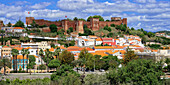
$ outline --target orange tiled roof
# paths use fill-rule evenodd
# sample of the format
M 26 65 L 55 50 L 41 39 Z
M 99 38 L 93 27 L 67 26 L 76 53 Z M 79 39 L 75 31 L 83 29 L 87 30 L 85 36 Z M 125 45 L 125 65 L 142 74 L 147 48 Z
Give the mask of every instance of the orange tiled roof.
M 94 50 L 88 47 L 85 47 L 80 49 L 85 49 L 89 51 L 94 51 Z
M 125 54 L 127 52 L 125 50 L 122 50 L 118 51 L 122 53 L 120 54 Z
M 84 39 L 84 41 L 90 41 L 88 39 Z
M 158 52 L 158 50 L 152 50 L 152 52 Z
M 114 54 L 113 53 L 112 51 L 114 50 L 97 50 L 99 51 L 95 51 L 95 53 L 106 53 L 106 52 L 110 54 Z
M 96 41 L 102 41 L 101 38 L 97 38 Z
M 66 49 L 79 49 L 81 47 L 75 46 L 70 46 Z
M 24 49 L 21 47 L 14 47 L 14 49 L 20 50 Z
M 134 39 L 129 39 L 127 40 L 132 41 Z
M 91 35 L 88 37 L 93 38 L 97 38 L 97 36 L 93 36 Z
M 12 29 L 23 29 L 25 28 L 19 27 L 15 27 Z
M 3 45 L 3 48 L 7 48 L 9 47 L 5 45 L 4 47 Z
M 113 47 L 111 46 L 97 46 L 93 48 L 97 49 L 113 49 Z
M 54 48 L 50 48 L 49 51 L 54 51 Z
M 94 55 L 101 55 L 103 57 L 104 56 L 108 56 L 108 54 L 106 54 L 103 52 L 97 52 L 93 53 L 90 54 Z
M 141 41 L 140 39 L 136 39 L 136 40 Z
M 63 46 L 59 46 L 61 50 L 62 49 L 67 49 Z
M 31 49 L 31 47 L 26 47 L 28 48 L 23 48 L 26 49 Z
M 112 53 L 114 54 L 120 51 L 118 50 L 116 50 Z

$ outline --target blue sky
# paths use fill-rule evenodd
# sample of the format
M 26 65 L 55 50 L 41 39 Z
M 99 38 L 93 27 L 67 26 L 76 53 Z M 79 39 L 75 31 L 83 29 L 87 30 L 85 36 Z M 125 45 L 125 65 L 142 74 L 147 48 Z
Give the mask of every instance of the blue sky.
M 24 23 L 25 21 L 25 17 L 30 17 L 28 16 L 34 17 L 37 19 L 45 19 L 53 21 L 58 20 L 64 19 L 66 15 L 70 18 L 72 19 L 75 17 L 87 19 L 88 16 L 99 15 L 103 16 L 105 20 L 108 19 L 110 20 L 111 17 L 117 17 L 128 18 L 128 25 L 130 28 L 133 27 L 136 29 L 138 29 L 142 28 L 148 31 L 152 31 L 153 32 L 163 30 L 170 30 L 170 0 L 0 0 L 0 20 L 3 20 L 6 25 L 9 22 L 14 23 L 20 18 Z M 32 12 L 29 15 L 28 12 Z

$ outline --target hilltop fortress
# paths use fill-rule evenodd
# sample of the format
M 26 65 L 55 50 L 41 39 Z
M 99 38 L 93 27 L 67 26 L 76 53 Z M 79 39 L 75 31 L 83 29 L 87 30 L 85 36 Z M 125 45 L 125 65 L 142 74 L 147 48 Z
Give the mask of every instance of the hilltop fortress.
M 96 31 L 100 29 L 101 28 L 102 28 L 107 25 L 110 26 L 112 24 L 118 25 L 125 24 L 127 25 L 127 18 L 120 19 L 122 18 L 120 17 L 111 17 L 111 21 L 99 21 L 99 18 L 91 18 L 90 21 L 76 20 L 78 21 L 70 21 L 66 19 L 59 21 L 55 22 L 57 21 L 50 21 L 42 19 L 36 19 L 33 17 L 26 17 L 26 24 L 29 25 L 33 22 L 33 19 L 36 23 L 36 24 L 40 25 L 44 25 L 51 26 L 49 25 L 54 24 L 56 25 L 58 29 L 62 29 L 62 28 L 66 31 L 67 31 L 69 27 L 73 27 L 73 30 L 78 32 L 79 33 L 84 33 L 83 26 L 86 24 L 88 28 L 89 28 L 93 31 Z

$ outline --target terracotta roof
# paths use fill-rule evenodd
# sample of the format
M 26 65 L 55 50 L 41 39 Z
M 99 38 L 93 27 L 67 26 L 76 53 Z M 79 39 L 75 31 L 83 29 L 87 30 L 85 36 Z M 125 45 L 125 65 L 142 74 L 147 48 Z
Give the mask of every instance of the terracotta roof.
M 118 51 L 122 53 L 120 54 L 125 54 L 127 52 L 125 50 L 122 50 Z
M 61 48 L 59 49 L 67 49 L 63 46 L 57 46 Z M 58 47 L 54 48 L 57 49 L 57 48 Z
M 20 50 L 24 49 L 21 47 L 14 47 L 14 49 Z
M 112 40 L 112 38 L 102 38 L 102 40 Z
M 136 39 L 136 40 L 141 41 L 140 39 Z
M 5 45 L 4 47 L 3 45 L 3 48 L 7 48 L 9 47 Z
M 158 50 L 152 50 L 152 52 L 158 52 Z
M 112 53 L 114 54 L 120 51 L 118 50 L 116 50 Z
M 94 51 L 94 50 L 88 47 L 84 47 L 81 49 L 85 49 L 89 51 Z
M 91 35 L 88 37 L 93 38 L 97 38 L 97 36 L 93 36 Z
M 96 41 L 102 41 L 101 38 L 97 38 Z
M 84 41 L 90 41 L 88 39 L 84 39 Z
M 31 47 L 26 47 L 28 48 L 23 48 L 26 49 L 31 49 Z
M 96 53 L 90 53 L 93 55 L 101 55 L 103 57 L 104 56 L 108 56 L 108 54 L 106 54 L 103 52 L 97 53 L 99 52 L 94 52 Z
M 54 48 L 50 48 L 49 51 L 54 51 Z
M 19 27 L 15 27 L 12 29 L 23 29 L 25 28 Z
M 113 47 L 111 46 L 96 46 L 93 48 L 98 49 L 113 49 Z
M 81 47 L 75 46 L 70 46 L 66 49 L 79 49 Z
M 113 53 L 112 51 L 114 50 L 98 50 L 100 51 L 95 51 L 95 53 L 106 53 L 106 52 L 110 54 L 114 54 Z

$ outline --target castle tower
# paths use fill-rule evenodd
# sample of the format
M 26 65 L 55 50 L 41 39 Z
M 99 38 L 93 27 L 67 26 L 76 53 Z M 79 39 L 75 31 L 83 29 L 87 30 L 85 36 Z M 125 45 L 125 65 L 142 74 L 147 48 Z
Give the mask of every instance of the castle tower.
M 127 18 L 123 18 L 122 23 L 127 25 Z
M 99 18 L 92 18 L 90 19 L 91 27 L 92 31 L 96 31 L 99 30 Z
M 3 28 L 3 22 L 4 21 L 0 20 L 0 30 L 1 28 L 2 26 Z
M 33 22 L 34 18 L 35 17 L 26 17 L 26 24 L 29 25 Z
M 83 24 L 84 21 L 80 20 L 76 21 L 76 31 L 79 33 L 84 33 Z
M 68 29 L 68 24 L 69 20 L 62 20 L 62 28 L 63 28 L 66 33 Z

